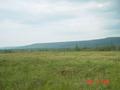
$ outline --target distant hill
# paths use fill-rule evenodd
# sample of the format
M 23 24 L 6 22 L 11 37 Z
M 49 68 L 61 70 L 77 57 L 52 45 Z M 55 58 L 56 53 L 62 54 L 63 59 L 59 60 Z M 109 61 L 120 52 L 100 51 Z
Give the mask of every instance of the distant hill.
M 11 48 L 8 49 L 62 49 L 71 48 L 71 49 L 76 47 L 83 48 L 93 48 L 97 47 L 110 46 L 114 46 L 112 45 L 116 46 L 120 46 L 120 37 L 108 37 L 110 38 L 98 39 L 93 40 L 79 41 L 75 41 L 65 42 L 61 42 L 47 43 L 38 43 L 25 46 Z

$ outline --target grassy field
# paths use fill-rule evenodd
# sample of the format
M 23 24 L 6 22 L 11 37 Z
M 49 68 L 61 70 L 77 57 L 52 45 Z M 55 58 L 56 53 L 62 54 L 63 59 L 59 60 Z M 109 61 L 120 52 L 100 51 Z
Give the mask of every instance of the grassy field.
M 44 52 L 26 52 L 6 53 L 1 53 L 0 56 L 0 90 L 120 90 L 120 52 L 112 52 L 114 51 L 107 52 L 103 52 L 91 51 L 87 52 L 83 51 L 79 52 L 75 51 L 69 52 L 56 52 L 58 51 L 52 52 L 48 51 Z M 103 83 L 102 79 L 103 80 L 109 80 L 108 84 Z M 89 80 L 93 81 L 90 85 L 86 82 Z

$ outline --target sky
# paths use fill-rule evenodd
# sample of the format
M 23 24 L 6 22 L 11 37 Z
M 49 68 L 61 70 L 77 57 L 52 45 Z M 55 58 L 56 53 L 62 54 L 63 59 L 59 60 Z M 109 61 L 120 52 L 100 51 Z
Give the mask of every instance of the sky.
M 0 47 L 13 46 L 17 46 L 30 44 L 37 43 L 56 42 L 69 41 L 88 40 L 101 38 L 110 37 L 119 37 L 120 35 L 120 8 L 119 3 L 120 5 L 120 0 L 0 0 Z

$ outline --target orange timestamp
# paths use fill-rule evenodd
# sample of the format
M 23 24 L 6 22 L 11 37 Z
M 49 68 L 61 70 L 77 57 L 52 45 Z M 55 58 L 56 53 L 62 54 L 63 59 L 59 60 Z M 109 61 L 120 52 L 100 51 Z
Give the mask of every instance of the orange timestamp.
M 106 79 L 102 80 L 94 80 L 88 79 L 90 80 L 86 80 L 86 84 L 89 85 L 97 84 L 101 84 L 106 85 L 106 86 L 110 84 L 110 80 Z

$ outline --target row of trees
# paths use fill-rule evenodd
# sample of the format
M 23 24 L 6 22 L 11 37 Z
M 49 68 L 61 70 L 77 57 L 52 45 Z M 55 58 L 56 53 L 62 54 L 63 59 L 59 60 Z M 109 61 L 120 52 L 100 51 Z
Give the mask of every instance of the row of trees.
M 89 50 L 94 51 L 120 51 L 120 44 L 119 46 L 113 45 L 106 46 L 96 47 L 90 47 L 92 48 L 87 47 L 81 48 L 77 46 L 79 45 L 76 45 L 74 49 L 74 50 L 79 51 Z
M 7 53 L 20 52 L 29 51 L 27 52 L 40 51 L 120 51 L 120 46 L 111 45 L 109 46 L 96 47 L 90 48 L 87 47 L 81 48 L 77 45 L 73 48 L 69 48 L 59 49 L 17 49 L 11 50 L 13 49 L 4 50 L 0 50 L 1 53 Z

